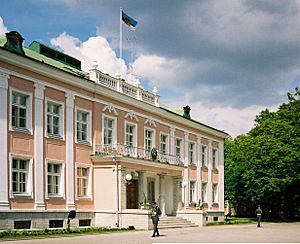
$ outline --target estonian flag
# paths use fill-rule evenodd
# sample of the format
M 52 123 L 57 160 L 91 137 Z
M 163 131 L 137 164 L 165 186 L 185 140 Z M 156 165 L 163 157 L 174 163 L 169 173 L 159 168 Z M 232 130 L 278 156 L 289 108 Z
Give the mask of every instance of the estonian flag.
M 135 30 L 135 26 L 136 26 L 138 22 L 129 16 L 127 15 L 122 11 L 122 20 L 123 22 L 134 30 Z

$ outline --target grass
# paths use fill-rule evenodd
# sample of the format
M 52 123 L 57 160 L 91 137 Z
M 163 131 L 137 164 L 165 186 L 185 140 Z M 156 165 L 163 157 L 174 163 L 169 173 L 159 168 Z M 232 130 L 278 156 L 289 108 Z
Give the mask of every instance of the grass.
M 14 230 L 0 231 L 0 241 L 11 240 L 29 239 L 42 238 L 49 238 L 66 237 L 82 235 L 93 234 L 102 234 L 106 233 L 119 232 L 130 231 L 133 229 L 125 228 L 118 229 L 116 228 L 99 228 L 91 227 L 89 228 L 72 228 L 68 230 L 69 229 L 55 229 L 33 230 Z
M 230 218 L 226 218 L 228 219 L 223 221 L 209 222 L 208 221 L 207 226 L 224 225 L 231 225 L 242 224 L 257 223 L 256 220 L 257 219 L 249 218 L 244 218 L 232 217 L 228 217 Z

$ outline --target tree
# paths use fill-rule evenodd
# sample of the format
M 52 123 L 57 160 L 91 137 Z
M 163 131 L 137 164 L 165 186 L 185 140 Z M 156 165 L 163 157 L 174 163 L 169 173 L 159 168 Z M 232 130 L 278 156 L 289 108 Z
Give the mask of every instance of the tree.
M 246 135 L 242 135 L 233 140 L 225 140 L 225 197 L 236 206 L 239 213 L 246 214 L 253 214 L 257 204 L 261 204 L 265 211 L 272 213 L 273 217 L 283 216 L 287 218 L 294 218 L 297 212 L 299 215 L 300 205 L 300 99 L 300 89 L 296 88 L 294 94 L 288 93 L 288 104 L 282 104 L 276 112 L 271 112 L 267 109 L 261 112 L 255 119 L 255 126 Z

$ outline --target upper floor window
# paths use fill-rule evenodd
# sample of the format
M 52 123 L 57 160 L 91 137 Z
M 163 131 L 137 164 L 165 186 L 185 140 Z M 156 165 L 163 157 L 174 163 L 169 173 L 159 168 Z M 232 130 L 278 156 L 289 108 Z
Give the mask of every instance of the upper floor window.
M 103 141 L 104 145 L 112 145 L 117 142 L 116 141 L 115 137 L 116 137 L 115 119 L 110 118 L 108 117 L 104 117 L 103 126 Z
M 207 147 L 204 145 L 202 145 L 201 148 L 202 149 L 201 152 L 201 158 L 202 166 L 206 166 L 206 152 L 207 148 L 206 150 Z
M 195 181 L 190 181 L 190 203 L 195 202 L 196 202 L 195 197 Z
M 217 149 L 212 149 L 212 166 L 213 168 L 217 168 Z
M 48 161 L 47 164 L 47 189 L 48 197 L 55 196 L 59 196 L 57 197 L 63 196 L 63 188 L 64 190 L 63 183 L 64 185 L 63 176 L 63 163 L 60 161 Z
M 162 154 L 167 154 L 168 152 L 168 143 L 167 145 L 168 141 L 168 136 L 164 134 L 161 134 L 160 139 L 160 150 Z
M 154 146 L 154 131 L 149 129 L 145 129 L 145 150 L 149 152 L 151 151 L 151 150 Z
M 11 124 L 13 129 L 30 130 L 31 130 L 31 97 L 30 95 L 15 91 L 12 91 L 11 96 Z
M 47 101 L 47 135 L 50 136 L 56 136 L 63 137 L 63 105 L 64 104 L 55 102 L 49 101 Z
M 86 167 L 81 166 L 77 167 L 77 196 L 80 197 L 90 197 L 90 189 L 91 185 L 90 176 L 90 167 Z
M 126 136 L 126 140 L 125 142 L 126 146 L 131 148 L 136 146 L 136 125 L 131 124 L 127 123 L 126 124 L 126 133 L 125 138 Z
M 30 192 L 30 160 L 28 159 L 13 158 L 12 161 L 12 189 L 13 189 L 12 193 L 15 195 L 19 194 L 29 194 Z
M 189 152 L 188 157 L 189 163 L 194 164 L 194 143 L 189 143 Z
M 77 114 L 76 119 L 77 117 L 76 128 L 76 137 L 78 142 L 86 142 L 90 143 L 91 137 L 91 128 L 90 112 L 81 110 L 76 110 Z
M 177 157 L 181 158 L 181 151 L 182 139 L 176 138 L 176 149 L 175 147 L 176 155 Z

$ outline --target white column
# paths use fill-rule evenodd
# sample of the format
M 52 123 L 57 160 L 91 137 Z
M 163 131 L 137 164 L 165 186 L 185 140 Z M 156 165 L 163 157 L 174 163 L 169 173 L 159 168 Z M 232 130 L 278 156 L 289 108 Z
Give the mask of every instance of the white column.
M 144 202 L 144 171 L 137 171 L 138 173 L 138 200 L 139 204 L 143 202 Z
M 189 167 L 188 169 L 189 164 L 188 159 L 188 155 L 189 133 L 185 132 L 184 135 L 184 167 L 185 165 L 184 172 L 184 176 L 183 178 L 186 184 L 184 187 L 184 204 L 185 208 L 189 208 Z
M 8 83 L 9 75 L 4 73 L 0 73 L 0 129 L 0 139 L 1 137 L 0 144 L 0 169 L 1 167 L 0 174 L 0 210 L 9 209 L 8 192 L 8 186 L 9 188 L 8 179 L 8 173 L 9 175 L 8 168 L 8 133 L 7 135 L 8 127 L 8 112 L 7 114 L 8 108 Z
M 74 94 L 68 93 L 66 95 L 66 150 L 66 195 L 67 209 L 72 210 L 70 209 L 75 209 L 75 204 L 74 200 L 75 196 L 74 179 L 74 98 L 75 98 Z
M 160 202 L 158 203 L 160 208 L 161 208 L 162 214 L 164 216 L 166 215 L 165 208 L 165 176 L 163 175 L 159 175 L 159 181 L 160 199 L 159 197 Z M 170 200 L 169 198 L 168 200 Z
M 44 99 L 44 92 L 45 86 L 42 84 L 35 83 L 35 110 L 34 112 L 35 116 L 34 129 L 35 127 L 34 134 L 34 152 L 35 186 L 35 208 L 39 210 L 45 209 L 44 194 L 45 190 L 44 189 L 44 166 L 43 145 L 44 145 L 43 140 L 44 137 L 43 132 L 43 126 L 44 122 L 43 121 L 44 115 L 43 111 Z
M 219 142 L 219 155 L 218 159 L 219 167 L 218 172 L 219 170 L 219 179 L 218 188 L 219 206 L 219 210 L 224 211 L 224 142 Z
M 208 208 L 211 209 L 212 207 L 212 142 L 213 141 L 209 140 L 208 149 L 207 154 L 208 152 L 208 160 L 207 164 L 208 170 L 208 174 L 207 191 L 207 196 Z

